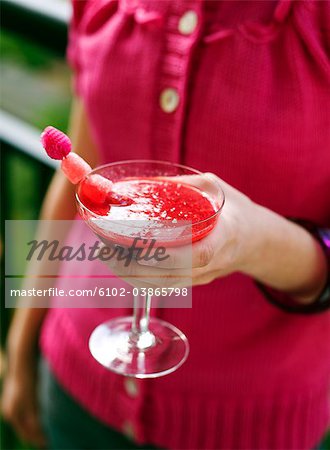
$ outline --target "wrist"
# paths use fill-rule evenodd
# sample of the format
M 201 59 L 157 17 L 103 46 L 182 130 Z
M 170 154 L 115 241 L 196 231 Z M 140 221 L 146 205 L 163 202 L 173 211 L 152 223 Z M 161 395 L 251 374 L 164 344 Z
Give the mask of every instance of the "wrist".
M 240 267 L 241 272 L 253 278 L 258 282 L 292 296 L 299 303 L 306 304 L 313 303 L 324 287 L 327 276 L 326 260 L 319 243 L 315 239 L 306 229 L 270 210 L 259 205 L 254 204 L 249 230 L 250 236 L 245 254 L 246 256 Z
M 264 257 L 263 253 L 269 239 L 267 232 L 267 228 L 264 224 L 265 220 L 266 209 L 250 200 L 246 206 L 244 217 L 246 219 L 241 222 L 240 228 L 237 234 L 239 235 L 238 242 L 238 247 L 241 249 L 236 253 L 240 256 L 235 260 L 235 270 L 251 277 L 256 275 Z

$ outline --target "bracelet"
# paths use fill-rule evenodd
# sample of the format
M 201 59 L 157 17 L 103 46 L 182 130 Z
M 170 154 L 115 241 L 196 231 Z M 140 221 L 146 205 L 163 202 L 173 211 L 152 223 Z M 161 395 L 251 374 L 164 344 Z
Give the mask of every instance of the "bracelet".
M 320 313 L 330 308 L 330 228 L 320 228 L 310 221 L 301 219 L 295 219 L 289 218 L 294 222 L 304 228 L 313 235 L 313 236 L 320 244 L 326 257 L 328 270 L 327 282 L 320 295 L 316 298 L 314 302 L 306 305 L 300 304 L 288 294 L 269 287 L 255 280 L 256 285 L 270 303 L 289 313 L 307 314 Z

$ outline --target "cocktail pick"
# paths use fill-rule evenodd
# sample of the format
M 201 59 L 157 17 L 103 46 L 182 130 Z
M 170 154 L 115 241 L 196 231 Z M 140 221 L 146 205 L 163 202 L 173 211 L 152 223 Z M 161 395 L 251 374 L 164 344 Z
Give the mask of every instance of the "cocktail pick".
M 77 184 L 85 178 L 83 185 L 83 193 L 86 198 L 94 203 L 100 204 L 104 203 L 112 189 L 112 183 L 109 179 L 97 174 L 93 174 L 86 178 L 87 175 L 93 170 L 86 161 L 77 154 L 71 151 L 72 147 L 70 139 L 66 134 L 51 126 L 47 126 L 41 135 L 41 141 L 44 148 L 49 157 L 56 160 L 61 160 L 61 167 L 62 171 L 72 184 Z

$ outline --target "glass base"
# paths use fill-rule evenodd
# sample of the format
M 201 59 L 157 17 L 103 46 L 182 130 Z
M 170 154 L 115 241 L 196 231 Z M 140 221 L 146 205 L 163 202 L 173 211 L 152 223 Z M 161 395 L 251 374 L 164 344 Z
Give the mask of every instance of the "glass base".
M 180 367 L 187 358 L 189 351 L 189 345 L 186 336 L 178 329 L 172 325 L 162 320 L 155 318 L 150 318 L 149 327 L 149 331 L 139 334 L 132 333 L 132 327 L 133 317 L 123 317 L 111 320 L 98 326 L 93 332 L 90 337 L 89 346 L 91 353 L 96 360 L 105 367 L 118 374 L 140 378 L 153 378 L 162 376 L 171 373 Z

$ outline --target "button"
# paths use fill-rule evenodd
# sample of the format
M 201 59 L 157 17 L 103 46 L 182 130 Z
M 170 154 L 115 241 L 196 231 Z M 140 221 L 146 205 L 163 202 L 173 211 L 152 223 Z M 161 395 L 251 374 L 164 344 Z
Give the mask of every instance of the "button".
M 137 397 L 138 393 L 138 388 L 137 383 L 134 379 L 130 377 L 126 377 L 124 380 L 124 384 L 125 390 L 128 395 L 133 398 Z
M 197 13 L 194 11 L 190 10 L 183 14 L 179 21 L 178 28 L 181 34 L 185 35 L 189 35 L 193 33 L 197 27 L 198 19 Z
M 135 433 L 133 424 L 129 421 L 125 421 L 122 428 L 123 434 L 128 438 L 132 440 L 134 440 L 135 436 Z
M 166 88 L 161 92 L 160 97 L 160 106 L 163 111 L 167 113 L 171 113 L 175 111 L 177 108 L 180 100 L 179 95 L 176 89 L 172 88 Z

